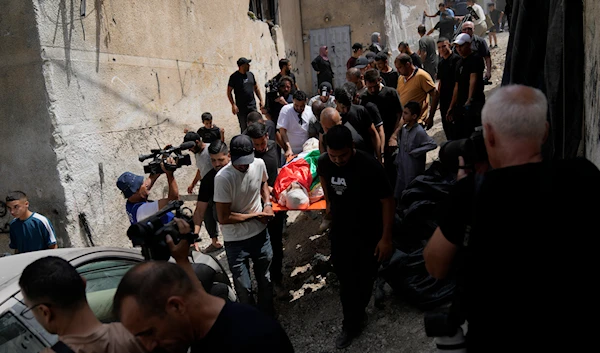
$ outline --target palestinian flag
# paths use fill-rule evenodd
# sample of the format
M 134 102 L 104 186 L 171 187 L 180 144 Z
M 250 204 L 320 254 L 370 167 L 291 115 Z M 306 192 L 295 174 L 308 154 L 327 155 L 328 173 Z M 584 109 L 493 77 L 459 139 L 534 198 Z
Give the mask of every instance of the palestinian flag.
M 320 155 L 320 150 L 311 150 L 311 151 L 301 153 L 284 165 L 280 171 L 274 185 L 273 193 L 276 199 L 279 199 L 279 195 L 289 187 L 294 181 L 298 182 L 310 193 L 319 182 L 319 178 L 317 174 L 317 166 Z

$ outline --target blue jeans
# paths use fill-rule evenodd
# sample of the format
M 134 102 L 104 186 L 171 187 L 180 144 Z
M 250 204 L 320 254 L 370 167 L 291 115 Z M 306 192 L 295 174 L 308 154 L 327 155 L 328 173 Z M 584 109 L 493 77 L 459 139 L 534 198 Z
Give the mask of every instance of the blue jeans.
M 233 277 L 235 289 L 241 303 L 256 305 L 252 290 L 249 261 L 251 259 L 253 263 L 253 267 L 258 286 L 257 296 L 258 298 L 258 309 L 269 315 L 274 316 L 273 297 L 273 287 L 270 276 L 270 267 L 273 255 L 270 239 L 266 229 L 252 238 L 239 241 L 230 241 L 224 243 L 229 267 Z

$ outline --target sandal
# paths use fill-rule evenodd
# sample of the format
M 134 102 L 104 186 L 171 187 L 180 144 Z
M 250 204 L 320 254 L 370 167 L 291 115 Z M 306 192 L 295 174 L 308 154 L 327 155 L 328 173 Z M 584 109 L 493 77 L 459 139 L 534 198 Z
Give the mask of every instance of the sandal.
M 220 247 L 217 247 L 212 244 L 211 243 L 208 247 L 203 250 L 202 249 L 202 253 L 209 253 L 217 251 L 222 249 L 223 248 L 222 244 Z

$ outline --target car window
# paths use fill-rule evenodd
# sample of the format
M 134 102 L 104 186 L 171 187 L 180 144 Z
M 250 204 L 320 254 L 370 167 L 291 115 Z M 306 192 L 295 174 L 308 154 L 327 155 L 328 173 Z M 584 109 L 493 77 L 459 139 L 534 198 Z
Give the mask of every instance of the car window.
M 44 346 L 34 334 L 30 331 L 11 313 L 9 311 L 0 317 L 0 353 L 28 353 L 30 352 L 37 353 L 44 349 Z
M 121 279 L 129 269 L 135 265 L 136 261 L 124 260 L 102 260 L 85 264 L 77 268 L 78 272 L 86 279 L 86 294 L 88 302 L 92 310 L 98 319 L 103 322 L 112 322 L 116 320 L 112 314 L 112 310 L 113 298 Z

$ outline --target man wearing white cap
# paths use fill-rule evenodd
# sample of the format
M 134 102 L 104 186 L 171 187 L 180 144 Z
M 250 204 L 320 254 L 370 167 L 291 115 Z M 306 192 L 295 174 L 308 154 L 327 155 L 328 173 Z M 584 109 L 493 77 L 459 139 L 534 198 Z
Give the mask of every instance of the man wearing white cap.
M 456 139 L 466 138 L 470 136 L 476 127 L 481 125 L 481 110 L 485 102 L 483 75 L 484 67 L 483 61 L 481 57 L 471 49 L 471 37 L 465 33 L 460 33 L 453 43 L 462 59 L 457 64 L 455 88 L 448 112 L 445 118 L 454 125 Z

